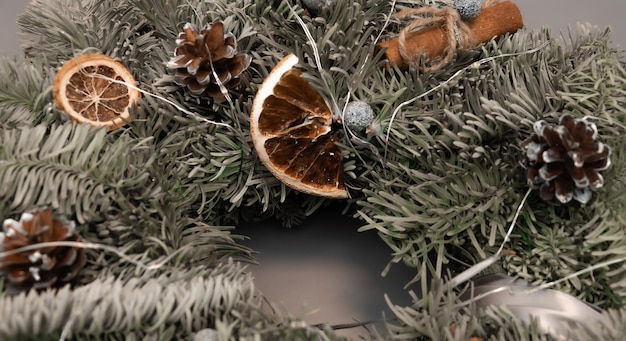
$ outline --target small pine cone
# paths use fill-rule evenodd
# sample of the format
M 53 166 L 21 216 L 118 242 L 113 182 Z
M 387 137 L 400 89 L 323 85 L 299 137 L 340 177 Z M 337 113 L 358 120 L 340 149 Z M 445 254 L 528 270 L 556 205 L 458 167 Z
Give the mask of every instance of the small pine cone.
M 225 90 L 233 89 L 241 83 L 240 75 L 249 67 L 252 58 L 248 54 L 242 53 L 235 36 L 231 32 L 224 34 L 224 24 L 218 21 L 207 25 L 199 31 L 195 26 L 189 23 L 185 24 L 183 32 L 179 33 L 176 43 L 175 56 L 168 62 L 167 67 L 176 70 L 175 81 L 179 86 L 186 86 L 193 95 L 200 97 L 222 98 L 226 96 L 222 91 L 222 85 Z
M 596 124 L 580 119 L 576 119 L 571 115 L 565 114 L 560 117 L 559 125 L 552 126 L 542 120 L 534 124 L 534 134 L 521 144 L 526 153 L 525 164 L 528 168 L 527 176 L 530 183 L 535 184 L 540 184 L 540 196 L 545 200 L 551 200 L 555 198 L 562 203 L 566 203 L 574 199 L 584 204 L 590 200 L 591 196 L 590 189 L 596 189 L 603 186 L 604 180 L 599 172 L 608 168 L 610 164 L 610 147 L 596 140 L 598 134 Z
M 69 283 L 86 263 L 85 250 L 81 248 L 62 246 L 48 246 L 5 256 L 0 259 L 0 271 L 7 279 L 11 291 L 27 290 L 31 288 L 38 289 L 45 289 L 51 287 L 59 287 Z M 75 225 L 73 221 L 69 221 L 62 217 L 54 216 L 51 209 L 45 208 L 35 210 L 29 213 L 22 214 L 19 222 L 12 219 L 6 219 L 3 223 L 3 231 L 0 235 L 0 251 L 7 252 L 31 245 L 44 242 L 67 241 L 77 242 L 81 240 L 75 230 Z

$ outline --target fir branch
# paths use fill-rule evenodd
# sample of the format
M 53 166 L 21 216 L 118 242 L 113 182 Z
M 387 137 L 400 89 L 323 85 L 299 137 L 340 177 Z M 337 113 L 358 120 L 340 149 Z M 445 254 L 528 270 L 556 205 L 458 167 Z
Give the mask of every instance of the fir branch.
M 72 58 L 78 53 L 95 50 L 114 57 L 130 61 L 130 68 L 134 69 L 143 65 L 141 61 L 145 61 L 153 50 L 160 49 L 160 42 L 154 38 L 146 27 L 145 19 L 142 14 L 127 3 L 113 0 L 61 0 L 50 3 L 44 0 L 37 0 L 32 2 L 18 19 L 21 30 L 22 46 L 26 55 L 32 58 L 43 57 L 52 66 L 57 66 Z
M 597 116 L 607 120 L 610 124 L 617 119 L 620 124 L 624 122 L 619 120 L 626 112 L 626 93 L 623 89 L 623 85 L 626 81 L 626 74 L 624 62 L 614 56 L 618 52 L 608 46 L 608 33 L 598 36 L 595 41 L 583 42 L 579 47 L 583 52 L 571 60 L 573 68 L 570 72 L 565 73 L 560 85 L 561 89 L 557 93 L 565 109 L 581 116 Z
M 51 82 L 48 76 L 50 71 L 41 57 L 28 61 L 19 56 L 12 59 L 5 57 L 0 60 L 0 128 L 9 128 L 19 125 L 35 125 L 42 121 L 51 122 L 58 121 L 60 117 L 52 113 L 48 108 L 51 98 Z
M 132 148 L 127 145 L 132 141 L 123 135 L 113 142 L 108 139 L 104 129 L 91 129 L 88 125 L 67 124 L 49 127 L 42 126 L 30 127 L 2 131 L 0 153 L 0 178 L 3 190 L 2 202 L 14 212 L 22 212 L 33 206 L 42 205 L 49 205 L 67 216 L 75 215 L 80 223 L 100 218 L 116 204 L 129 205 L 124 196 L 132 197 L 134 191 L 151 193 L 152 185 L 143 167 L 128 166 L 129 159 L 146 157 L 143 161 L 149 163 L 149 157 L 137 153 L 142 147 Z
M 150 335 L 163 337 L 172 333 L 175 326 L 175 339 L 186 339 L 202 328 L 213 327 L 217 321 L 233 323 L 248 315 L 247 311 L 256 311 L 262 302 L 256 297 L 250 275 L 243 275 L 243 268 L 235 263 L 226 263 L 203 276 L 190 276 L 189 270 L 181 270 L 178 275 L 136 278 L 125 281 L 110 277 L 99 279 L 87 285 L 72 289 L 65 287 L 56 291 L 34 292 L 11 297 L 3 297 L 0 314 L 5 322 L 0 329 L 0 335 L 4 339 L 10 338 L 21 339 L 51 337 L 62 334 L 68 337 L 79 339 L 87 338 L 110 339 L 130 333 L 144 337 Z

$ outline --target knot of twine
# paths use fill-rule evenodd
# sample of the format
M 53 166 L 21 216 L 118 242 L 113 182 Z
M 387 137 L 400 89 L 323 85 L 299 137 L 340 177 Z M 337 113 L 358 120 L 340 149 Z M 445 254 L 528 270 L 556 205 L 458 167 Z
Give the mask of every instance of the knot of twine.
M 410 16 L 421 16 L 415 19 L 405 27 L 401 31 L 398 38 L 400 55 L 405 63 L 411 65 L 418 65 L 420 55 L 408 55 L 406 46 L 408 34 L 425 28 L 433 25 L 437 25 L 441 26 L 445 34 L 447 41 L 447 45 L 442 55 L 427 66 L 419 66 L 422 71 L 435 71 L 450 62 L 453 58 L 457 50 L 473 48 L 477 45 L 472 31 L 466 23 L 462 20 L 458 11 L 451 7 L 446 6 L 442 8 L 427 7 L 415 8 L 407 8 L 395 14 L 394 17 L 400 20 Z M 500 2 L 500 0 L 487 0 L 482 7 L 485 8 Z

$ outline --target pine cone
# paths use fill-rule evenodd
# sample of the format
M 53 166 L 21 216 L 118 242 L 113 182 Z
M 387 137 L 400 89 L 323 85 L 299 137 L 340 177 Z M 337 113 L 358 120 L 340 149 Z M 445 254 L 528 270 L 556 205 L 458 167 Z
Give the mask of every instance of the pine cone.
M 59 287 L 71 281 L 85 264 L 86 260 L 84 249 L 64 246 L 55 247 L 49 246 L 0 257 L 0 272 L 5 275 L 11 290 L 45 289 L 51 287 Z M 4 232 L 0 234 L 0 251 L 5 252 L 43 242 L 66 241 L 80 241 L 80 237 L 76 234 L 74 222 L 69 221 L 62 217 L 53 216 L 51 209 L 44 208 L 35 210 L 30 213 L 23 213 L 19 222 L 12 219 L 6 219 L 3 223 Z
M 540 184 L 540 196 L 545 200 L 551 200 L 555 198 L 562 203 L 566 203 L 574 199 L 584 204 L 590 200 L 591 196 L 590 189 L 596 189 L 603 186 L 604 180 L 599 172 L 608 168 L 610 164 L 610 147 L 596 140 L 598 134 L 596 124 L 580 119 L 576 119 L 571 115 L 565 114 L 560 117 L 559 126 L 552 126 L 542 120 L 534 124 L 534 134 L 522 143 L 526 156 L 525 164 L 528 168 L 527 177 L 532 184 Z
M 205 96 L 216 98 L 222 98 L 226 96 L 221 90 L 220 84 L 227 90 L 234 88 L 240 84 L 242 72 L 248 68 L 251 62 L 251 57 L 241 51 L 237 44 L 236 38 L 231 32 L 224 34 L 224 25 L 220 21 L 206 25 L 199 33 L 195 26 L 189 23 L 185 24 L 183 32 L 179 33 L 174 57 L 168 62 L 167 67 L 171 69 L 176 69 L 175 81 L 178 85 L 187 87 L 193 95 L 200 97 Z

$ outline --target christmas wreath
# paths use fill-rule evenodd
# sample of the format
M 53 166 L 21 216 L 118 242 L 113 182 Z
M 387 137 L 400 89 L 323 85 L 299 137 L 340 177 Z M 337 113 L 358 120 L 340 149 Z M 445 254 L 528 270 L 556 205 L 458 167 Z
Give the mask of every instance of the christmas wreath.
M 401 262 L 415 269 L 426 290 L 409 307 L 388 303 L 395 316 L 387 317 L 387 333 L 372 333 L 372 338 L 399 340 L 526 340 L 557 336 L 536 315 L 528 319 L 503 301 L 481 306 L 475 294 L 486 287 L 464 271 L 487 261 L 480 274 L 504 274 L 529 283 L 507 282 L 502 288 L 564 295 L 592 309 L 602 323 L 589 325 L 582 319 L 568 321 L 567 338 L 617 340 L 626 334 L 626 221 L 625 217 L 626 71 L 622 54 L 609 45 L 609 31 L 586 25 L 576 26 L 568 37 L 555 38 L 549 29 L 503 32 L 498 39 L 477 39 L 475 20 L 503 3 L 418 1 L 130 0 L 34 0 L 20 18 L 23 54 L 0 61 L 0 215 L 4 222 L 0 248 L 0 338 L 8 340 L 107 340 L 338 339 L 330 325 L 310 325 L 294 317 L 269 313 L 244 264 L 254 259 L 234 226 L 275 216 L 290 228 L 326 205 L 341 205 L 345 213 L 362 222 L 360 231 L 375 230 L 390 249 L 391 263 Z M 414 36 L 432 28 L 442 32 L 441 56 L 416 54 Z M 385 44 L 400 34 L 401 62 L 393 63 Z M 423 17 L 408 32 L 406 16 Z M 572 306 L 549 307 L 556 315 Z

